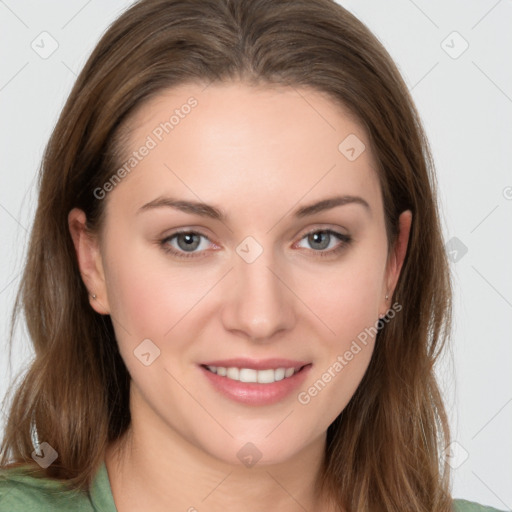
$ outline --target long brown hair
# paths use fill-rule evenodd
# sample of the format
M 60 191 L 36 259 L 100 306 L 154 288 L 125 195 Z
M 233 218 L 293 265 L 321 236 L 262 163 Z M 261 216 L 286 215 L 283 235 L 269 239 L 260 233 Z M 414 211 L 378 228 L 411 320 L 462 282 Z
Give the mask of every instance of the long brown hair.
M 92 193 L 104 184 L 123 161 L 123 130 L 130 115 L 163 90 L 186 83 L 211 83 L 239 79 L 249 84 L 273 84 L 315 88 L 350 110 L 365 127 L 378 165 L 389 246 L 396 240 L 399 214 L 409 208 L 413 217 L 407 253 L 392 301 L 402 305 L 402 311 L 379 331 L 369 368 L 350 403 L 328 429 L 325 461 L 320 478 L 321 489 L 348 511 L 408 511 L 448 512 L 451 508 L 449 472 L 441 454 L 449 439 L 448 423 L 433 367 L 451 329 L 451 284 L 438 213 L 434 167 L 426 137 L 408 89 L 388 53 L 366 26 L 333 0 L 143 0 L 134 4 L 109 27 L 80 73 L 47 145 L 39 176 L 40 193 L 25 268 L 13 312 L 13 327 L 22 308 L 36 355 L 13 397 L 2 446 L 1 466 L 8 467 L 10 462 L 32 462 L 33 433 L 58 451 L 58 459 L 42 472 L 46 477 L 62 479 L 75 488 L 86 489 L 102 459 L 105 447 L 124 433 L 130 425 L 129 396 L 130 377 L 119 354 L 110 317 L 97 314 L 89 305 L 88 293 L 82 281 L 67 223 L 68 212 L 75 206 L 85 211 L 91 231 L 101 228 L 105 204 Z

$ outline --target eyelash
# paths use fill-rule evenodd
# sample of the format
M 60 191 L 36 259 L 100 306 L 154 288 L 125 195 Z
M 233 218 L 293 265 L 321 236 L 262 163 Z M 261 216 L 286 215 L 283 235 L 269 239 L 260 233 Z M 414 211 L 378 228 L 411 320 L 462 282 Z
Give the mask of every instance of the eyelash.
M 317 257 L 331 257 L 337 254 L 343 250 L 352 242 L 352 238 L 350 235 L 346 235 L 330 229 L 316 229 L 305 234 L 301 237 L 300 241 L 309 236 L 316 233 L 325 233 L 329 235 L 333 235 L 339 239 L 342 243 L 335 247 L 334 249 L 317 251 L 311 248 L 311 251 L 315 252 Z M 184 259 L 189 258 L 197 258 L 203 256 L 197 255 L 201 253 L 188 253 L 176 250 L 168 244 L 169 241 L 180 235 L 185 234 L 199 235 L 209 240 L 207 236 L 199 232 L 183 230 L 176 232 L 160 241 L 160 245 L 165 252 L 175 257 Z

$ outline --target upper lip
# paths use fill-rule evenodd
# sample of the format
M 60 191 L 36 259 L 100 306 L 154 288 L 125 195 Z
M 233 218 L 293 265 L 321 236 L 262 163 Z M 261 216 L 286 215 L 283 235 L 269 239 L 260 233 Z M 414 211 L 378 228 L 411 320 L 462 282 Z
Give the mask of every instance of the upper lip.
M 207 366 L 223 367 L 227 368 L 231 367 L 261 370 L 281 368 L 293 368 L 298 369 L 310 363 L 306 361 L 301 361 L 279 358 L 272 358 L 259 360 L 244 358 L 231 358 L 233 359 L 219 360 L 215 360 L 202 363 L 200 365 Z

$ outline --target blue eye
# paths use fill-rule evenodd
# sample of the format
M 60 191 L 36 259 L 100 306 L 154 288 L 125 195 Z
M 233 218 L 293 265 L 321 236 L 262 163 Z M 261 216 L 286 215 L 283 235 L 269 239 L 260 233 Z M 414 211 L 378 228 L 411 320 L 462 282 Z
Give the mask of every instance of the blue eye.
M 182 231 L 173 234 L 160 241 L 163 250 L 168 253 L 178 258 L 195 258 L 204 256 L 205 251 L 208 247 L 208 243 L 202 243 L 202 238 L 212 244 L 207 237 L 199 232 L 191 231 Z M 329 229 L 322 229 L 309 232 L 300 240 L 306 240 L 315 256 L 326 257 L 335 255 L 349 245 L 352 239 L 349 235 L 345 235 Z
M 345 235 L 329 229 L 324 230 L 316 230 L 308 233 L 300 240 L 306 240 L 312 249 L 316 252 L 318 256 L 332 256 L 345 248 L 353 239 L 348 235 Z M 340 242 L 336 243 L 336 237 Z
M 173 234 L 161 241 L 162 248 L 167 252 L 179 257 L 188 258 L 193 257 L 197 257 L 197 253 L 196 249 L 201 246 L 201 238 L 208 240 L 208 238 L 200 233 L 189 231 L 184 231 Z M 177 247 L 171 243 L 176 241 Z

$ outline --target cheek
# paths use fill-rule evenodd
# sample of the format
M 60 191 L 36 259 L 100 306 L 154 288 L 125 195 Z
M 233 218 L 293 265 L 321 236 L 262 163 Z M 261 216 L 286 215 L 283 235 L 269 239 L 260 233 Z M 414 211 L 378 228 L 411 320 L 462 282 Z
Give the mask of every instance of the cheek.
M 307 381 L 297 394 L 297 400 L 304 413 L 313 417 L 322 418 L 322 427 L 327 428 L 347 405 L 360 383 L 367 369 L 373 352 L 377 327 L 378 316 L 377 303 L 381 289 L 378 272 L 373 272 L 344 274 L 340 272 L 339 283 L 332 283 L 328 291 L 316 296 L 314 304 L 322 321 L 330 329 L 320 341 L 322 345 L 318 347 L 318 358 Z M 334 281 L 339 276 L 332 276 Z
M 356 340 L 331 355 L 323 364 L 319 364 L 312 374 L 309 380 L 298 393 L 296 398 L 300 408 L 298 413 L 310 418 L 319 418 L 320 424 L 319 430 L 324 431 L 339 415 L 345 408 L 356 391 L 368 367 L 373 350 L 373 340 L 364 344 Z
M 182 265 L 170 259 L 157 247 L 142 241 L 136 242 L 128 231 L 121 237 L 118 230 L 110 247 L 106 264 L 107 290 L 111 315 L 123 338 L 129 333 L 134 342 L 146 338 L 163 340 L 181 322 L 187 323 L 189 312 L 209 315 L 204 309 L 207 302 L 201 303 L 208 293 L 215 297 L 219 290 L 210 290 L 223 275 L 223 270 L 215 266 L 186 264 Z M 384 258 L 373 256 L 385 254 L 385 240 L 366 235 L 365 242 L 351 249 L 336 263 L 289 267 L 291 273 L 286 277 L 293 285 L 294 292 L 305 305 L 304 315 L 320 321 L 319 329 L 323 323 L 326 338 L 338 344 L 355 336 L 364 328 L 374 323 L 377 317 L 384 269 Z
M 131 247 L 118 245 L 109 256 L 109 262 L 116 262 L 106 268 L 108 297 L 112 316 L 133 336 L 162 339 L 195 307 L 208 290 L 214 276 L 210 279 L 202 273 L 199 280 L 197 271 L 167 261 L 165 254 L 155 247 Z
M 191 332 L 197 325 L 193 318 L 201 311 L 199 302 L 211 286 L 209 278 L 197 279 L 197 271 L 184 270 L 165 262 L 165 257 L 155 258 L 154 250 L 129 250 L 119 245 L 111 255 L 109 261 L 118 263 L 110 266 L 106 270 L 108 295 L 112 318 L 120 352 L 130 374 L 140 393 L 144 394 L 146 401 L 158 403 L 159 398 L 151 394 L 151 389 L 170 389 L 174 381 L 162 369 L 178 361 L 186 362 L 187 347 L 190 343 Z M 145 366 L 141 356 L 149 351 L 151 360 L 155 360 L 149 366 Z M 180 390 L 177 386 L 173 391 L 180 397 Z
M 385 246 L 377 243 L 372 246 L 373 251 L 368 247 L 354 252 L 341 263 L 332 267 L 328 272 L 316 274 L 315 278 L 310 277 L 303 281 L 302 293 L 308 296 L 307 301 L 314 306 L 314 311 L 329 330 L 325 329 L 326 334 L 322 339 L 321 355 L 308 380 L 298 394 L 297 400 L 310 414 L 323 416 L 325 425 L 330 424 L 346 406 L 358 387 L 371 359 L 375 340 L 385 267 Z M 377 254 L 381 257 L 371 256 Z
M 381 300 L 385 263 L 383 258 L 369 257 L 366 250 L 352 253 L 349 257 L 337 264 L 322 269 L 314 273 L 303 273 L 302 279 L 298 280 L 301 284 L 297 288 L 297 293 L 318 317 L 326 328 L 326 339 L 342 344 L 355 336 L 366 327 L 374 324 L 378 317 Z

